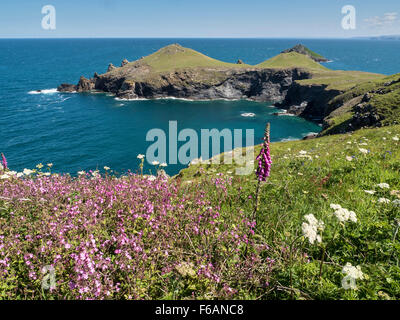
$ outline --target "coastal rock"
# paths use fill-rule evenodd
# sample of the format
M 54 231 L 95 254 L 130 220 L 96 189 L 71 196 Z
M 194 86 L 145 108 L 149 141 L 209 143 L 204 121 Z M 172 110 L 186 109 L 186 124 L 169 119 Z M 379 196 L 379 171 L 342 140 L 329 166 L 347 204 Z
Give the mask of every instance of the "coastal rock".
M 117 68 L 111 63 L 110 63 L 108 67 L 107 72 L 109 72 Z
M 122 67 L 128 64 L 130 62 L 126 59 L 124 59 L 121 64 L 121 68 Z
M 281 52 L 284 53 L 297 52 L 297 53 L 305 55 L 317 62 L 328 62 L 329 60 L 313 52 L 303 45 L 301 44 L 297 44 L 297 45 L 290 49 L 288 49 Z
M 236 64 L 244 64 L 244 62 L 240 59 L 239 58 Z
M 88 79 L 83 76 L 81 76 L 77 86 L 76 89 L 77 92 L 88 92 L 94 89 L 95 85 L 94 79 Z
M 75 92 L 77 90 L 77 86 L 76 85 L 63 83 L 64 84 L 62 84 L 57 87 L 57 91 L 62 92 Z
M 318 133 L 310 133 L 306 135 L 303 139 L 303 140 L 307 140 L 314 139 L 318 137 Z

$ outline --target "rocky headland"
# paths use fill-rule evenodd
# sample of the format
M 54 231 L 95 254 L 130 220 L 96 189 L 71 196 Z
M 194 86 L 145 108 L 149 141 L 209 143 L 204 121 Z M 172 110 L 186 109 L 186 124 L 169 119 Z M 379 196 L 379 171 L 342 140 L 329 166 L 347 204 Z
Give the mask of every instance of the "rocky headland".
M 324 127 L 323 133 L 334 133 L 352 130 L 356 127 L 375 126 L 383 120 L 382 116 L 371 115 L 372 109 L 361 102 L 368 98 L 361 87 L 367 83 L 374 83 L 386 79 L 383 75 L 354 71 L 333 71 L 318 63 L 327 61 L 327 59 L 303 46 L 299 45 L 284 51 L 279 55 L 254 66 L 246 64 L 239 59 L 237 63 L 227 63 L 213 59 L 189 48 L 185 48 L 177 44 L 172 44 L 150 55 L 131 62 L 124 58 L 119 68 L 109 63 L 106 73 L 101 74 L 95 73 L 91 79 L 81 76 L 77 84 L 61 84 L 57 90 L 61 92 L 109 92 L 121 99 L 132 99 L 145 98 L 150 99 L 171 97 L 198 100 L 227 99 L 248 99 L 263 102 L 273 102 L 278 107 L 284 109 L 289 113 L 322 123 Z M 342 110 L 344 105 L 355 114 L 363 114 L 368 120 L 357 120 L 359 124 L 344 126 L 331 130 L 336 124 L 331 120 L 338 108 Z M 348 99 L 356 103 L 350 108 Z

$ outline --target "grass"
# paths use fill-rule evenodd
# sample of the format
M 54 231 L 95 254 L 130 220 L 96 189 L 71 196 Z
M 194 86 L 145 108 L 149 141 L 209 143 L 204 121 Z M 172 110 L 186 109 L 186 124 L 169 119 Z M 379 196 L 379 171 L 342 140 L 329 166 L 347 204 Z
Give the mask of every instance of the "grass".
M 190 68 L 245 68 L 251 66 L 244 64 L 238 64 L 228 63 L 217 60 L 191 49 L 183 47 L 177 44 L 173 44 L 163 48 L 152 54 L 142 59 L 141 62 L 151 66 L 154 71 L 159 72 L 164 72 L 174 70 Z
M 316 62 L 307 56 L 305 55 L 294 52 L 288 53 L 282 53 L 255 66 L 261 68 L 273 68 L 282 69 L 293 68 L 295 67 L 308 69 L 314 71 L 318 71 L 322 70 L 325 71 L 329 70 L 329 69 Z
M 355 106 L 362 102 L 362 98 L 366 93 L 370 93 L 372 97 L 367 103 L 371 106 L 371 110 L 382 119 L 379 124 L 384 126 L 400 123 L 400 113 L 398 101 L 400 101 L 400 82 L 395 82 L 400 79 L 400 74 L 396 74 L 389 76 L 383 76 L 377 77 L 368 81 L 363 81 L 355 86 L 334 98 L 330 103 L 334 109 L 338 104 L 340 107 L 331 113 L 326 120 L 330 125 L 322 134 L 327 134 L 339 132 L 343 128 L 350 122 L 355 114 L 354 107 Z
M 386 128 L 360 130 L 350 134 L 328 136 L 312 140 L 275 143 L 271 145 L 273 164 L 271 177 L 262 187 L 256 236 L 269 245 L 276 255 L 270 255 L 279 261 L 274 278 L 279 289 L 272 292 L 269 297 L 278 298 L 319 299 L 398 299 L 400 295 L 400 269 L 399 264 L 400 244 L 397 231 L 400 225 L 400 208 L 393 205 L 379 202 L 380 198 L 400 201 L 400 143 L 392 138 L 400 136 L 400 126 L 391 126 Z M 321 254 L 321 246 L 307 244 L 302 238 L 301 225 L 304 220 L 304 216 L 311 213 L 325 222 L 326 227 L 323 236 L 323 245 L 326 249 L 327 259 L 324 263 L 322 276 L 319 280 Z M 254 176 L 242 177 L 234 176 L 233 181 L 234 191 L 230 192 L 232 201 L 225 204 L 224 210 L 228 211 L 239 204 L 249 214 L 255 202 L 247 196 L 254 195 L 256 182 Z M 198 164 L 183 170 L 180 179 L 200 186 L 202 182 L 219 173 L 230 176 L 235 170 L 235 165 L 218 165 Z M 366 279 L 357 282 L 358 290 L 345 291 L 341 286 L 341 268 L 348 262 L 361 266 L 362 271 L 367 275 Z M 358 222 L 341 225 L 333 215 L 333 210 L 329 207 L 332 202 L 357 213 Z M 390 185 L 390 189 L 381 189 L 376 185 L 384 182 Z M 375 195 L 368 194 L 363 190 L 375 190 Z M 368 150 L 367 154 L 362 153 L 360 149 Z M 304 260 L 305 253 L 308 261 Z
M 65 175 L 43 175 L 39 172 L 27 178 L 0 178 L 0 297 L 10 299 L 83 299 L 87 298 L 130 299 L 394 299 L 400 299 L 399 235 L 400 221 L 400 125 L 385 128 L 360 130 L 350 134 L 328 136 L 311 140 L 273 143 L 271 149 L 273 164 L 270 178 L 261 186 L 260 199 L 255 225 L 252 220 L 256 185 L 255 175 L 243 176 L 234 175 L 236 164 L 206 164 L 192 165 L 175 178 L 170 179 L 132 175 L 116 177 L 109 171 L 101 177 L 98 172 L 75 178 Z M 309 213 L 325 223 L 321 244 L 311 244 L 302 234 L 302 224 Z M 342 287 L 343 267 L 348 263 L 361 268 L 365 278 L 356 280 L 357 289 L 346 290 Z M 45 265 L 54 266 L 56 276 L 56 289 L 49 292 L 41 289 L 41 269 Z M 338 222 L 330 205 L 337 204 L 355 212 L 358 222 Z M 373 189 L 374 195 L 364 191 Z

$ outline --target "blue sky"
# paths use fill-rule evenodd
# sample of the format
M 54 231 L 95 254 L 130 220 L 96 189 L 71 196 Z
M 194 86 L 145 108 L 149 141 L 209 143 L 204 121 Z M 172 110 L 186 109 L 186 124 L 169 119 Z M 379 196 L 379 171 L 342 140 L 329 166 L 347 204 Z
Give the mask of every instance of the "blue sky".
M 278 38 L 282 37 L 297 38 L 323 38 L 365 36 L 389 34 L 400 34 L 400 0 L 291 0 L 239 0 L 139 0 L 48 0 L 44 1 L 30 0 L 1 1 L 0 18 L 0 38 L 13 38 L 30 37 L 35 38 L 60 37 L 181 37 Z M 56 30 L 45 30 L 41 28 L 42 6 L 51 4 L 56 8 Z M 342 15 L 341 10 L 344 5 L 353 5 L 356 9 L 356 30 L 344 30 L 341 26 Z

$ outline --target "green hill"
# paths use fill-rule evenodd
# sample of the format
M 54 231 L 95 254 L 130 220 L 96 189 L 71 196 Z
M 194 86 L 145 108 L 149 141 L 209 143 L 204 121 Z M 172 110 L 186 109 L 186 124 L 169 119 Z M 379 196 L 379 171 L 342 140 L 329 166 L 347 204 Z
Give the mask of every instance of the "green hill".
M 282 53 L 257 65 L 257 67 L 262 68 L 288 68 L 299 67 L 314 70 L 329 70 L 329 69 L 321 65 L 313 60 L 307 56 L 296 52 L 291 52 L 287 53 Z

